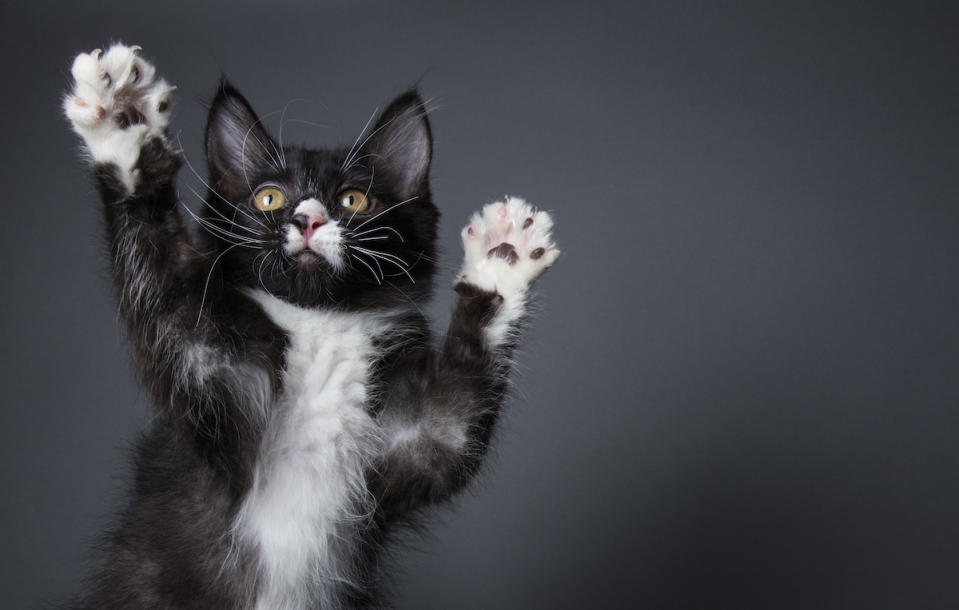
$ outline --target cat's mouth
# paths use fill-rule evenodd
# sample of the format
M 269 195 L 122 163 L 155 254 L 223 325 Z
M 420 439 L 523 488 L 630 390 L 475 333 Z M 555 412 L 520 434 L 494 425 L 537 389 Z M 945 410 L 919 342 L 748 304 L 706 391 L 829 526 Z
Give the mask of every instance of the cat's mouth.
M 309 248 L 305 248 L 295 255 L 295 259 L 298 264 L 305 265 L 313 265 L 319 263 L 322 258 L 320 254 Z

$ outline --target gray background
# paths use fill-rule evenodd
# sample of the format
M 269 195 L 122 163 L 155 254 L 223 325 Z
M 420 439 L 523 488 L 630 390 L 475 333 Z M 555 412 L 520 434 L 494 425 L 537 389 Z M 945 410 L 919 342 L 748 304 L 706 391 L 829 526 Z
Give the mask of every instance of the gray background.
M 453 299 L 446 285 L 459 261 L 458 230 L 472 209 L 505 193 L 520 194 L 554 211 L 564 256 L 540 284 L 540 311 L 521 354 L 518 388 L 483 480 L 396 555 L 397 608 L 942 608 L 959 606 L 959 325 L 957 319 L 959 152 L 959 20 L 946 8 L 917 3 L 701 3 L 624 5 L 266 2 L 129 4 L 112 1 L 5 4 L 2 10 L 3 259 L 2 373 L 3 425 L 0 429 L 4 606 L 19 609 L 78 590 L 86 550 L 116 504 L 124 483 L 126 447 L 150 416 L 118 329 L 99 233 L 99 207 L 58 104 L 73 54 L 117 39 L 140 44 L 179 90 L 175 122 L 188 158 L 203 173 L 200 133 L 216 78 L 224 70 L 264 115 L 299 97 L 286 116 L 328 126 L 288 123 L 285 138 L 317 145 L 352 141 L 371 111 L 414 82 L 436 100 L 434 186 L 443 217 L 444 273 L 433 309 L 442 323 Z

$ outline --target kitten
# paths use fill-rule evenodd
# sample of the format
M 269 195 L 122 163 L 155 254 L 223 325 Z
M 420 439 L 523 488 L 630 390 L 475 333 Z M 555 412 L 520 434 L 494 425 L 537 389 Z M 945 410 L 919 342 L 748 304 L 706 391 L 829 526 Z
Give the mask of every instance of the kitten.
M 549 215 L 515 198 L 485 206 L 462 232 L 466 260 L 454 286 L 459 295 L 445 339 L 436 348 L 419 305 L 430 296 L 438 218 L 428 184 L 433 141 L 423 100 L 413 91 L 398 96 L 352 146 L 319 151 L 281 145 L 269 135 L 243 96 L 224 80 L 211 106 L 205 138 L 210 187 L 202 214 L 194 217 L 206 233 L 194 239 L 185 228 L 173 178 L 182 160 L 167 138 L 173 88 L 131 47 L 119 45 L 77 56 L 73 64 L 74 89 L 64 100 L 65 112 L 89 153 L 102 200 L 111 262 L 122 317 L 137 368 L 159 414 L 137 447 L 134 490 L 109 541 L 104 567 L 83 606 L 94 608 L 367 608 L 384 604 L 377 591 L 378 557 L 391 532 L 421 508 L 448 498 L 469 480 L 486 450 L 505 393 L 516 328 L 523 316 L 529 283 L 557 259 Z

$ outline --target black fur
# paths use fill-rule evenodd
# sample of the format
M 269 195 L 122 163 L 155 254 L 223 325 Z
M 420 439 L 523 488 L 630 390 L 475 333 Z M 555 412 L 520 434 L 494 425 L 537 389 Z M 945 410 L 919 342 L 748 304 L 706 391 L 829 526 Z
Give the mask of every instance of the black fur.
M 107 546 L 106 558 L 93 590 L 80 605 L 92 608 L 239 608 L 248 606 L 259 588 L 255 548 L 231 547 L 228 531 L 248 490 L 267 423 L 245 384 L 253 372 L 262 371 L 272 396 L 281 396 L 288 338 L 243 291 L 259 287 L 300 306 L 358 312 L 401 310 L 395 321 L 401 332 L 380 338 L 381 356 L 374 366 L 371 412 L 386 431 L 399 424 L 445 418 L 463 423 L 470 434 L 464 447 L 456 451 L 431 434 L 420 437 L 414 446 L 377 456 L 365 476 L 376 503 L 372 519 L 351 525 L 340 553 L 351 564 L 356 580 L 333 591 L 333 607 L 377 607 L 384 603 L 377 593 L 378 556 L 391 531 L 421 508 L 447 499 L 469 481 L 486 451 L 506 387 L 510 346 L 489 348 L 482 332 L 502 301 L 501 296 L 462 282 L 449 330 L 438 348 L 418 307 L 431 293 L 438 212 L 432 201 L 428 179 L 432 139 L 424 105 L 415 91 L 402 95 L 388 107 L 348 161 L 352 149 L 312 150 L 277 146 L 241 95 L 224 81 L 212 105 L 206 136 L 211 189 L 202 218 L 210 233 L 195 241 L 185 229 L 173 182 L 181 159 L 161 137 L 147 142 L 141 149 L 136 190 L 128 195 L 112 164 L 96 166 L 120 311 L 140 376 L 159 413 L 137 448 L 133 491 Z M 377 249 L 410 263 L 407 270 L 380 260 L 383 278 L 354 260 L 349 270 L 336 274 L 324 260 L 300 262 L 279 251 L 293 205 L 266 214 L 250 208 L 251 191 L 264 182 L 281 186 L 292 202 L 312 196 L 330 202 L 347 187 L 367 192 L 375 207 L 362 218 L 366 228 L 389 226 L 404 239 L 383 239 Z M 199 347 L 222 364 L 201 380 L 186 374 Z M 224 571 L 224 559 L 231 551 L 236 560 Z M 333 206 L 329 212 L 343 218 L 348 212 Z

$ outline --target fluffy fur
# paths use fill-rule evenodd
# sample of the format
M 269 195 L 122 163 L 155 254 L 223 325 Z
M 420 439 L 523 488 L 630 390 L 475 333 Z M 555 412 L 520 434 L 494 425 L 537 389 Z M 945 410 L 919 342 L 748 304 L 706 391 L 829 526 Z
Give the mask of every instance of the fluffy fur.
M 77 605 L 93 608 L 370 608 L 384 605 L 378 590 L 379 552 L 393 530 L 421 508 L 446 499 L 468 482 L 486 451 L 503 398 L 515 333 L 524 313 L 529 283 L 557 259 L 550 216 L 515 198 L 486 206 L 463 231 L 466 260 L 454 287 L 460 295 L 445 337 L 437 348 L 418 304 L 430 296 L 438 215 L 427 183 L 433 141 L 423 102 L 414 91 L 400 96 L 348 147 L 320 151 L 280 146 L 270 137 L 244 97 L 224 81 L 212 104 L 206 132 L 209 192 L 199 216 L 178 203 L 173 183 L 181 159 L 166 139 L 172 89 L 132 47 L 119 46 L 78 56 L 73 65 L 74 87 L 64 100 L 65 112 L 91 158 L 101 197 L 120 311 L 140 375 L 156 404 L 157 418 L 138 445 L 135 483 L 92 591 Z M 189 213 L 206 232 L 197 241 L 184 229 L 181 213 Z

